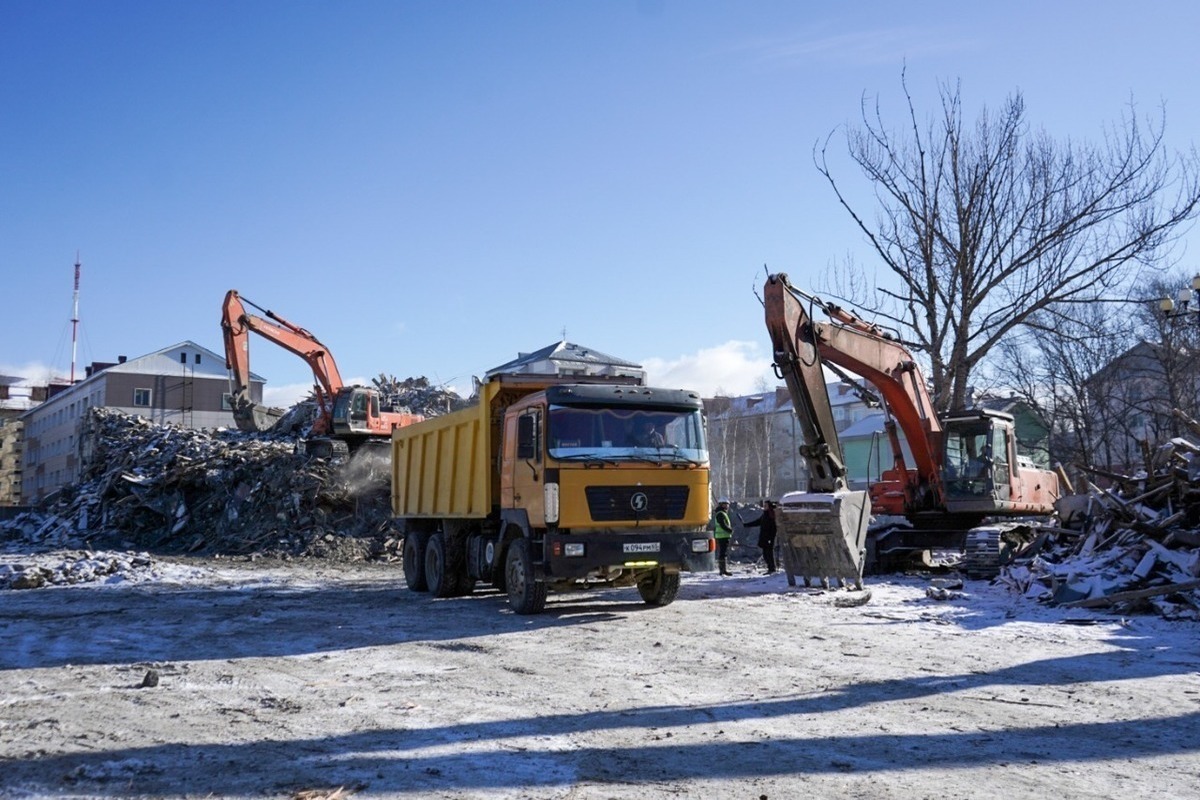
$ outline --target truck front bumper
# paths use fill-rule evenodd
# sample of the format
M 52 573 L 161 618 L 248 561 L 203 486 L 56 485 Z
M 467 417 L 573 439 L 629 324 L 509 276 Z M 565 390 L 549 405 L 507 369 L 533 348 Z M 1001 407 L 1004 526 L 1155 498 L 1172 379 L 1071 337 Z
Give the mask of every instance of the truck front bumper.
M 585 578 L 601 570 L 620 568 L 635 570 L 646 570 L 661 567 L 669 571 L 692 572 L 714 571 L 715 567 L 715 542 L 710 533 L 702 530 L 688 533 L 669 532 L 645 533 L 547 534 L 545 538 L 545 573 L 548 578 Z

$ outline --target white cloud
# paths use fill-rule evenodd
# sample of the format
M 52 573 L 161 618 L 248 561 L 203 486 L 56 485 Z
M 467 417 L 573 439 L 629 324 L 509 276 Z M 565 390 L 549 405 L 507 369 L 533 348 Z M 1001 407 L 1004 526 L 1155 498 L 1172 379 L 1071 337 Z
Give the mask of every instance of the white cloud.
M 274 387 L 264 385 L 263 400 L 264 405 L 273 407 L 288 408 L 307 398 L 313 389 L 313 382 L 282 385 Z M 343 383 L 347 386 L 373 386 L 373 380 L 359 376 L 344 379 Z
M 263 393 L 263 404 L 270 407 L 289 408 L 307 397 L 312 390 L 314 384 L 310 383 L 282 385 L 273 387 L 265 385 Z
M 64 374 L 62 370 L 37 362 L 29 362 L 22 364 L 0 363 L 0 375 L 22 378 L 33 384 L 44 385 L 53 380 L 69 380 L 69 372 Z
M 732 340 L 723 344 L 674 359 L 651 357 L 641 360 L 647 375 L 647 383 L 656 386 L 697 390 L 704 397 L 714 397 L 718 392 L 731 396 L 750 394 L 760 391 L 764 380 L 769 388 L 781 383 L 774 374 L 770 359 L 757 342 Z

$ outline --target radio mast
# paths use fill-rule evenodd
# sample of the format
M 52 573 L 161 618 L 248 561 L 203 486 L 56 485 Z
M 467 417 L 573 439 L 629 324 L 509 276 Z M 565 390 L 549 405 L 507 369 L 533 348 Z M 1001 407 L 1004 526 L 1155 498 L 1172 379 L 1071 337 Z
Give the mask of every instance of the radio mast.
M 74 266 L 74 283 L 72 325 L 72 353 L 70 383 L 73 385 L 75 381 L 75 377 L 77 353 L 77 331 L 79 320 L 79 297 L 81 266 L 79 258 L 79 251 Z

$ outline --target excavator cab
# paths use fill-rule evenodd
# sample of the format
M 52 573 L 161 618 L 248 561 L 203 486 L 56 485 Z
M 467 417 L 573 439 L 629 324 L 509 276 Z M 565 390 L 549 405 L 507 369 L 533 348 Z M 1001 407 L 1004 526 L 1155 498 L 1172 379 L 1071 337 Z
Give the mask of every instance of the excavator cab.
M 943 418 L 944 431 L 943 438 L 944 445 L 942 473 L 947 508 L 951 511 L 971 511 L 985 514 L 997 511 L 1012 499 L 1012 473 L 1014 446 L 1014 423 L 1011 415 L 989 410 L 971 410 L 948 415 Z
M 380 407 L 378 394 L 364 387 L 353 386 L 344 388 L 334 399 L 332 414 L 333 432 L 337 435 L 362 434 L 369 433 L 379 428 Z

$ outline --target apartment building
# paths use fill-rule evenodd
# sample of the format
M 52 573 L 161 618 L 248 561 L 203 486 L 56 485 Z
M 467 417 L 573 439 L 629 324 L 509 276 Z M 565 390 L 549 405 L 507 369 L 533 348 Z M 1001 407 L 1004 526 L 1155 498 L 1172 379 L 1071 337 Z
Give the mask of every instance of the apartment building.
M 205 430 L 234 425 L 231 409 L 229 380 L 224 357 L 189 340 L 137 358 L 119 357 L 115 363 L 95 362 L 85 369 L 85 378 L 71 385 L 51 386 L 46 401 L 22 414 L 24 442 L 20 492 L 26 503 L 35 503 L 79 478 L 80 465 L 79 452 L 82 423 L 89 408 L 100 406 L 111 407 L 161 423 Z M 261 403 L 264 378 L 251 374 L 251 397 Z

